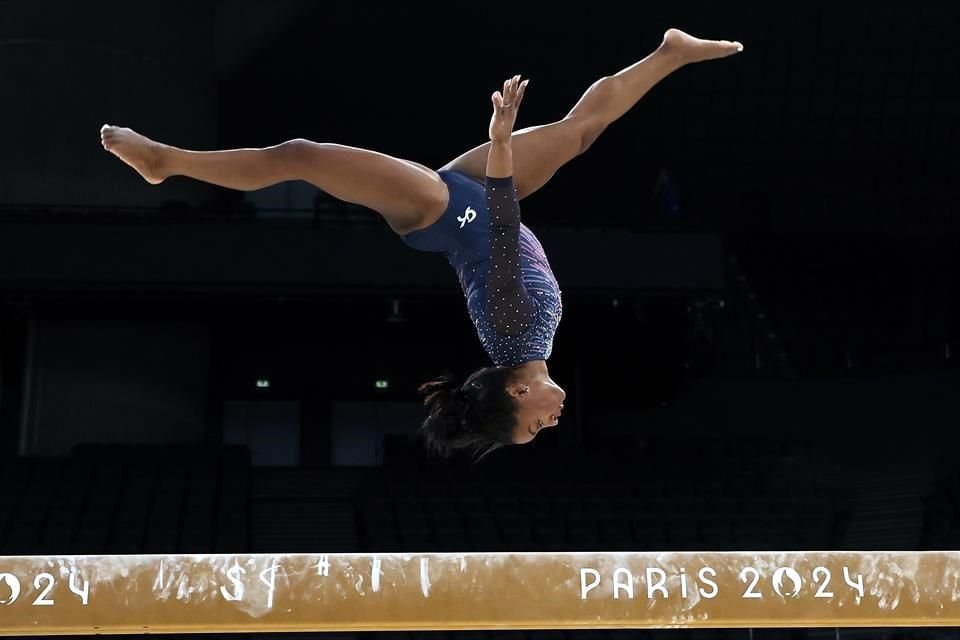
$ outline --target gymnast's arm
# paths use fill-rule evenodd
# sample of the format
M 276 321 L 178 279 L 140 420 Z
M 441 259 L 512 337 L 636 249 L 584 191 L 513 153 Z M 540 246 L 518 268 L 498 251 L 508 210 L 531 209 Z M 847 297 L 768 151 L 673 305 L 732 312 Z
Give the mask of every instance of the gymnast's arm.
M 519 335 L 526 331 L 532 322 L 535 311 L 533 299 L 523 285 L 519 245 L 520 213 L 512 177 L 501 178 L 486 176 L 486 197 L 490 218 L 490 250 L 491 262 L 487 277 L 487 314 L 496 331 L 505 335 Z
M 521 84 L 518 76 L 506 82 L 502 96 L 499 92 L 493 94 L 494 112 L 490 126 L 491 145 L 488 154 L 486 185 L 486 202 L 490 216 L 490 250 L 491 262 L 487 277 L 487 314 L 497 332 L 506 335 L 520 335 L 529 328 L 535 313 L 534 300 L 523 285 L 519 244 L 520 224 L 520 209 L 513 178 L 512 145 L 512 132 L 518 106 L 527 82 Z

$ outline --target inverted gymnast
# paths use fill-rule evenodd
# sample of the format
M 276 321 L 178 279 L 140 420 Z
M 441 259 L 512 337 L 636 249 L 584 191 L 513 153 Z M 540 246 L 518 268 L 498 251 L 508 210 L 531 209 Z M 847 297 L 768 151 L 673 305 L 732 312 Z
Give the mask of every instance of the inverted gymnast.
M 428 414 L 419 431 L 429 448 L 444 456 L 460 448 L 482 455 L 505 445 L 530 443 L 541 429 L 558 425 L 566 392 L 550 378 L 546 364 L 561 315 L 560 291 L 540 243 L 521 221 L 518 201 L 543 187 L 559 168 L 588 149 L 605 128 L 625 113 L 658 82 L 686 64 L 729 56 L 744 49 L 738 42 L 699 39 L 670 28 L 657 49 L 641 61 L 594 83 L 561 121 L 512 132 L 528 81 L 514 76 L 492 95 L 493 113 L 489 128 L 490 142 L 472 149 L 435 172 L 417 163 L 358 148 L 295 139 L 268 148 L 202 152 L 184 150 L 156 142 L 127 128 L 104 125 L 101 130 L 102 145 L 155 185 L 177 175 L 247 192 L 290 180 L 304 180 L 339 199 L 369 208 L 381 214 L 393 231 L 415 250 L 443 253 L 457 272 L 478 337 L 494 365 L 477 370 L 460 385 L 447 375 L 419 386 Z

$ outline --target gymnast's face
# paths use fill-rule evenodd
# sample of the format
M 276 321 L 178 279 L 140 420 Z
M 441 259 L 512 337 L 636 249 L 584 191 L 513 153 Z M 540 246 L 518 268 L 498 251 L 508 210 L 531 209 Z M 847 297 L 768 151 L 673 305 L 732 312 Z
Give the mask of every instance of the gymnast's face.
M 508 388 L 508 393 L 516 399 L 518 406 L 517 423 L 514 429 L 513 440 L 514 444 L 526 444 L 533 440 L 540 430 L 556 426 L 559 421 L 563 408 L 563 402 L 566 396 L 565 391 L 550 378 L 546 377 L 525 382 L 512 383 Z

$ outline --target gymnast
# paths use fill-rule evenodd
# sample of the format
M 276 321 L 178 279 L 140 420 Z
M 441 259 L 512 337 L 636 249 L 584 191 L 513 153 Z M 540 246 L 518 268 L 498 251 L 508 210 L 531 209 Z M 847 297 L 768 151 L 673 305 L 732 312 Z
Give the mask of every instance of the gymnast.
M 729 56 L 744 49 L 738 42 L 697 39 L 677 29 L 667 30 L 659 47 L 644 59 L 593 84 L 562 120 L 513 132 L 516 115 L 529 81 L 514 75 L 492 94 L 493 112 L 489 127 L 490 141 L 467 152 L 435 172 L 417 163 L 358 148 L 296 139 L 267 148 L 201 152 L 185 150 L 156 142 L 127 128 L 104 125 L 100 131 L 103 146 L 141 174 L 148 183 L 158 184 L 171 176 L 185 176 L 232 189 L 251 191 L 289 180 L 304 180 L 336 198 L 375 210 L 408 246 L 421 251 L 443 253 L 456 271 L 479 339 L 494 365 L 477 370 L 460 385 L 447 375 L 419 386 L 428 414 L 418 432 L 430 449 L 444 456 L 461 449 L 482 456 L 505 445 L 530 443 L 541 429 L 558 425 L 566 392 L 551 379 L 546 363 L 561 316 L 560 291 L 540 242 L 521 221 L 518 201 L 542 187 L 561 166 L 586 151 L 606 127 L 623 115 L 662 79 L 687 64 Z

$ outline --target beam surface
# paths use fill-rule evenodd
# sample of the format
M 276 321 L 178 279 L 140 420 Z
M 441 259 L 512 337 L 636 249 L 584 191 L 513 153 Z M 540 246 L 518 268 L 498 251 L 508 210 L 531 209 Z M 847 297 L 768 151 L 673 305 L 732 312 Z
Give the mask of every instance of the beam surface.
M 646 552 L 638 553 L 555 553 L 199 555 L 0 557 L 0 635 L 274 631 L 637 628 L 688 627 L 833 627 L 960 626 L 960 552 Z

